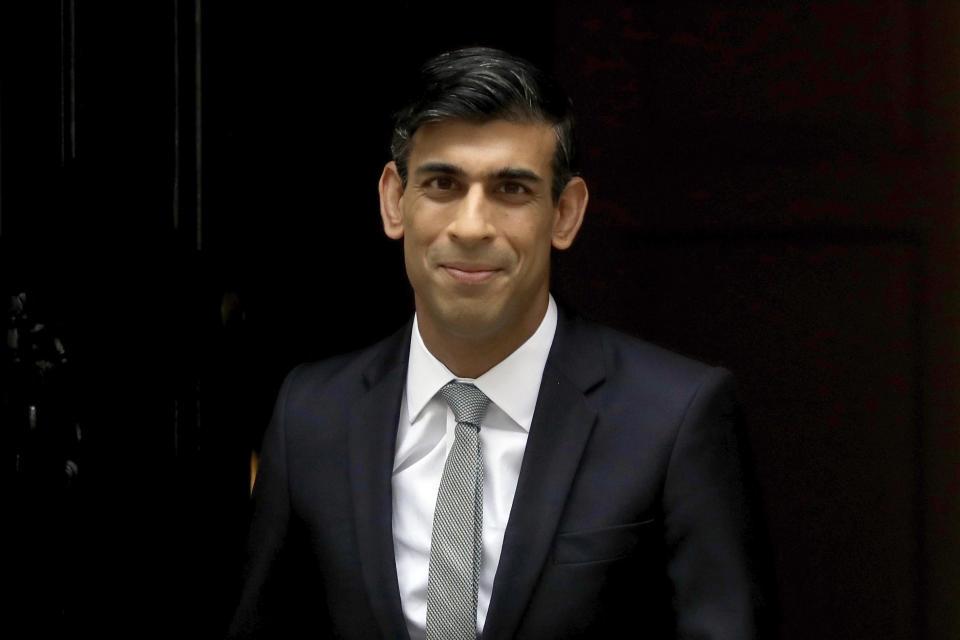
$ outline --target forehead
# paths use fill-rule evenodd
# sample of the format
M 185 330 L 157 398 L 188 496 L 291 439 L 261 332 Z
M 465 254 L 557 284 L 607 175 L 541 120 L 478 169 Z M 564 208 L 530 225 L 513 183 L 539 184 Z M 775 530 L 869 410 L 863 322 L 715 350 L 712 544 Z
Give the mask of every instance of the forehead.
M 526 168 L 548 178 L 556 145 L 556 135 L 553 126 L 540 122 L 518 122 L 501 120 L 479 123 L 463 120 L 451 120 L 423 125 L 413 135 L 409 166 L 414 171 L 418 165 L 431 162 L 443 162 L 458 166 L 469 172 L 495 170 L 506 168 Z

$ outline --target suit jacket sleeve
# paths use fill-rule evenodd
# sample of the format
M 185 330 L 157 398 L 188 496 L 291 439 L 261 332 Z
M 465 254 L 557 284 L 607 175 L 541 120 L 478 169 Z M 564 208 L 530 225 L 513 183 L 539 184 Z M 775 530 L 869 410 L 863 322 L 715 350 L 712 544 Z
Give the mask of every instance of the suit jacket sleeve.
M 670 457 L 663 490 L 664 532 L 668 555 L 667 571 L 673 585 L 677 637 L 723 639 L 769 638 L 774 635 L 769 595 L 772 585 L 764 526 L 759 517 L 759 497 L 746 444 L 742 413 L 736 401 L 732 376 L 723 369 L 711 369 L 694 395 L 681 421 Z
M 275 572 L 275 565 L 286 541 L 290 518 L 290 505 L 286 465 L 285 418 L 286 402 L 291 384 L 296 374 L 296 369 L 287 376 L 278 395 L 272 418 L 264 437 L 252 502 L 254 507 L 247 543 L 247 557 L 240 599 L 229 632 L 229 638 L 242 638 L 255 637 L 263 624 L 269 597 L 268 591 Z
M 308 550 L 306 538 L 292 507 L 288 463 L 288 423 L 291 418 L 293 398 L 307 382 L 306 367 L 302 365 L 288 375 L 279 392 L 271 421 L 264 436 L 252 499 L 253 508 L 247 542 L 246 559 L 239 599 L 228 633 L 230 639 L 249 638 L 299 637 L 308 630 L 315 632 L 312 637 L 327 637 L 327 617 L 323 615 L 322 594 L 315 592 L 316 580 L 308 579 L 312 557 Z M 323 379 L 314 370 L 312 381 Z

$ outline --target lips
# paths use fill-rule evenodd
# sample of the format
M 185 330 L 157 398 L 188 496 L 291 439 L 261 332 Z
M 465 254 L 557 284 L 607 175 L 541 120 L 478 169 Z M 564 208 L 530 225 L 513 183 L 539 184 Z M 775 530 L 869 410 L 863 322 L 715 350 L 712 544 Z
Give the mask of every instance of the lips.
M 445 272 L 457 281 L 469 284 L 477 284 L 485 282 L 494 276 L 500 270 L 492 265 L 469 263 L 455 262 L 453 263 L 443 263 L 440 266 Z

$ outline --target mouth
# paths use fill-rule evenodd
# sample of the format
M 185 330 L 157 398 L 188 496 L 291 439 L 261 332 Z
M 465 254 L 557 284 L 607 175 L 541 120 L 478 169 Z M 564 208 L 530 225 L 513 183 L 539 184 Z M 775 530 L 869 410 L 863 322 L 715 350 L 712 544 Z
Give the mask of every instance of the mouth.
M 440 265 L 441 269 L 457 281 L 468 284 L 479 284 L 485 282 L 494 276 L 500 270 L 492 266 L 481 264 L 457 263 L 445 263 Z

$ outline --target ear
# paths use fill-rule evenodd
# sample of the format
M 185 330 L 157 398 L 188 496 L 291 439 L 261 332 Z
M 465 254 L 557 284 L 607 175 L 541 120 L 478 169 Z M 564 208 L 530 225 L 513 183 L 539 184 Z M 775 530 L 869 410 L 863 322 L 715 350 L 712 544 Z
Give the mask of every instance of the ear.
M 379 182 L 380 211 L 385 234 L 390 238 L 396 240 L 402 238 L 404 234 L 401 203 L 404 191 L 402 182 L 395 162 L 390 161 L 385 166 Z
M 585 181 L 579 177 L 573 177 L 567 184 L 559 198 L 556 206 L 552 238 L 552 246 L 559 250 L 567 249 L 573 242 L 582 224 L 589 197 L 588 191 Z

